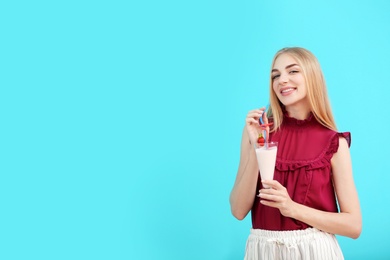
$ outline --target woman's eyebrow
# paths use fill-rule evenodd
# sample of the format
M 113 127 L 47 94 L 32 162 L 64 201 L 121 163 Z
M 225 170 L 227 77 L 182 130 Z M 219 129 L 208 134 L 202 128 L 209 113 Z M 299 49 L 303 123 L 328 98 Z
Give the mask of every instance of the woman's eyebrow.
M 298 66 L 300 65 L 294 63 L 289 65 L 288 65 L 284 68 L 287 69 L 288 69 L 294 66 Z M 280 70 L 276 69 L 272 69 L 271 73 L 272 72 L 276 72 Z
M 290 68 L 294 66 L 298 66 L 300 65 L 293 63 L 295 64 L 291 64 L 287 66 L 286 65 L 286 69 Z

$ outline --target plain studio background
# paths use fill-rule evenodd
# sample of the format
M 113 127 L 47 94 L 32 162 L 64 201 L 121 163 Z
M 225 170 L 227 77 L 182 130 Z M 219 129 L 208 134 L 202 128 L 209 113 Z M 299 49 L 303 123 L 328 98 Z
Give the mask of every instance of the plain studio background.
M 228 200 L 238 167 L 240 140 L 247 110 L 266 105 L 268 101 L 268 79 L 272 55 L 284 46 L 301 46 L 309 49 L 318 57 L 326 78 L 330 97 L 339 130 L 352 132 L 352 154 L 354 174 L 361 202 L 363 217 L 363 232 L 358 240 L 338 237 L 346 259 L 390 259 L 388 236 L 390 230 L 388 148 L 388 118 L 390 55 L 390 5 L 388 1 L 225 1 L 219 0 L 167 1 L 3 1 L 0 5 L 0 114 L 1 126 L 0 149 L 0 259 L 242 259 L 250 224 L 249 216 L 242 222 L 235 220 L 231 214 Z

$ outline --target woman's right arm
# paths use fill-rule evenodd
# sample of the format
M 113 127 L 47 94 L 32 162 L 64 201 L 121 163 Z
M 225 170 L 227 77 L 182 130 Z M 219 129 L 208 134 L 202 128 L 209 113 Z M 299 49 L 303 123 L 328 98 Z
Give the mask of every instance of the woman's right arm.
M 263 113 L 264 108 L 255 110 L 249 112 L 246 119 L 246 124 L 242 134 L 240 160 L 239 167 L 234 185 L 230 195 L 230 199 L 231 211 L 234 216 L 235 217 L 240 220 L 244 219 L 253 206 L 254 201 L 256 194 L 256 189 L 258 177 L 258 166 L 255 152 L 254 145 L 261 130 L 258 120 L 261 115 L 267 124 L 268 121 Z

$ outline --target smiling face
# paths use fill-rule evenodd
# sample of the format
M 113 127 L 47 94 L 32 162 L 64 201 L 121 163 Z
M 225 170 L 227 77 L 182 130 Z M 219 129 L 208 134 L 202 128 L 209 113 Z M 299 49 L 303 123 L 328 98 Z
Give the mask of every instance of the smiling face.
M 337 131 L 330 105 L 327 93 L 325 81 L 320 65 L 316 57 L 310 51 L 300 47 L 287 47 L 280 50 L 276 53 L 272 62 L 272 70 L 270 80 L 270 113 L 273 118 L 274 125 L 271 131 L 277 131 L 281 127 L 286 112 L 289 117 L 293 117 L 297 119 L 306 119 L 311 113 L 320 124 L 328 128 Z
M 298 63 L 291 55 L 285 53 L 282 54 L 275 60 L 271 75 L 272 81 L 272 88 L 280 102 L 285 106 L 288 111 L 287 107 L 302 107 L 309 108 L 307 94 L 307 89 L 304 76 L 302 69 Z

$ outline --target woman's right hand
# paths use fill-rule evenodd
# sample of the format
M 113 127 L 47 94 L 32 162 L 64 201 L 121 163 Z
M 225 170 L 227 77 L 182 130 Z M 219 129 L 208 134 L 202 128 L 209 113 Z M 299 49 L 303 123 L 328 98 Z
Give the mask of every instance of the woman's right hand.
M 265 107 L 264 106 L 263 108 L 252 110 L 248 112 L 246 119 L 246 128 L 251 144 L 256 144 L 260 133 L 265 129 L 261 127 L 259 120 L 260 117 L 262 117 L 264 124 L 268 124 L 268 119 L 266 115 L 267 114 L 263 112 L 265 111 Z

